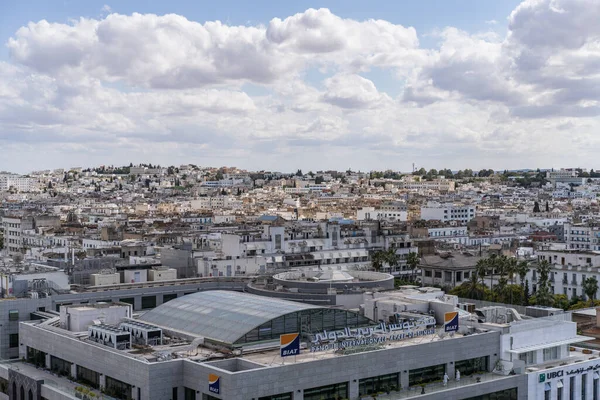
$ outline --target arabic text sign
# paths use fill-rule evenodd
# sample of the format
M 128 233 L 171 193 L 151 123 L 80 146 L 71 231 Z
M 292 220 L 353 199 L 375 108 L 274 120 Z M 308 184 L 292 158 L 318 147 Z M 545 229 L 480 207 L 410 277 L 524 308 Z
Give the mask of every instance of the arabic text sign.
M 322 343 L 324 341 L 337 341 L 344 340 L 361 339 L 366 337 L 370 337 L 374 335 L 387 335 L 396 333 L 407 332 L 421 329 L 422 330 L 435 326 L 436 322 L 435 318 L 430 316 L 426 316 L 418 320 L 395 324 L 387 324 L 383 322 L 378 325 L 374 326 L 358 328 L 346 328 L 342 330 L 330 331 L 325 330 L 321 333 L 318 333 L 313 336 L 312 344 Z
M 436 333 L 435 329 L 423 329 L 425 330 L 409 331 L 397 333 L 385 336 L 375 336 L 359 338 L 351 338 L 344 340 L 329 343 L 312 345 L 309 351 L 314 352 L 345 349 L 353 347 L 377 344 L 382 344 L 389 341 L 396 341 L 434 334 Z
M 567 370 L 563 370 L 548 372 L 540 373 L 538 382 L 541 383 L 548 381 L 552 379 L 562 377 L 565 375 L 569 376 L 574 375 L 600 370 L 600 364 L 596 364 L 594 365 L 590 365 L 586 367 L 581 367 Z

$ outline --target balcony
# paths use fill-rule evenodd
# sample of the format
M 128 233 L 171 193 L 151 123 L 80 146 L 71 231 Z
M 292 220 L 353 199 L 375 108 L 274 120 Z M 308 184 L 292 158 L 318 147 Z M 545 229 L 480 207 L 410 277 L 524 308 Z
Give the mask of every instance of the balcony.
M 480 383 L 493 381 L 503 379 L 511 379 L 514 377 L 491 373 L 485 373 L 481 374 L 476 374 L 469 376 L 463 376 L 458 383 L 455 379 L 450 379 L 445 387 L 441 382 L 436 382 L 424 385 L 424 387 L 415 385 L 397 392 L 391 392 L 388 394 L 377 394 L 377 400 L 391 400 L 415 398 L 422 397 L 425 395 L 439 392 L 448 391 L 446 398 L 453 398 L 452 394 L 452 390 L 472 385 L 476 385 Z M 363 399 L 372 397 L 362 397 Z

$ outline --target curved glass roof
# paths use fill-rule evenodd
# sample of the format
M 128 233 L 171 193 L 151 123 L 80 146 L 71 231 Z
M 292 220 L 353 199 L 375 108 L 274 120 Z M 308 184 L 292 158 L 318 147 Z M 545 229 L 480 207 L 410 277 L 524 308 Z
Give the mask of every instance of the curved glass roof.
M 142 315 L 140 319 L 146 322 L 231 344 L 235 342 L 253 329 L 275 318 L 288 314 L 300 311 L 314 309 L 322 309 L 322 307 L 244 293 L 229 291 L 214 290 L 194 293 L 171 300 Z

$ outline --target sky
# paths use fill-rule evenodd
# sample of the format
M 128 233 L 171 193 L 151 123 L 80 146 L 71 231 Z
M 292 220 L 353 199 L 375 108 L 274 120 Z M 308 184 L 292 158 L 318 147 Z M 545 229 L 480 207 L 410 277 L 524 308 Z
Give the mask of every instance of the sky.
M 0 4 L 0 148 L 0 169 L 23 173 L 34 170 L 147 162 L 164 165 L 236 166 L 244 169 L 281 171 L 338 169 L 408 171 L 412 168 L 495 169 L 582 167 L 598 169 L 596 151 L 600 146 L 600 2 L 596 0 L 513 0 L 331 1 L 147 1 L 3 0 Z

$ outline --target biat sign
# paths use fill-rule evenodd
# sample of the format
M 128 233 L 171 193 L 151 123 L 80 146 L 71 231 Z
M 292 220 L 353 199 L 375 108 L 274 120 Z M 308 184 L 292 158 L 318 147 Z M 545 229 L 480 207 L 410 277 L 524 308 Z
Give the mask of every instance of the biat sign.
M 454 332 L 458 331 L 459 327 L 459 313 L 457 312 L 447 312 L 444 316 L 444 331 L 447 332 Z
M 209 374 L 209 392 L 217 394 L 220 394 L 220 376 L 213 374 Z
M 289 334 L 284 334 L 280 335 L 280 357 L 294 356 L 298 355 L 300 351 L 300 338 L 298 333 L 293 333 Z

